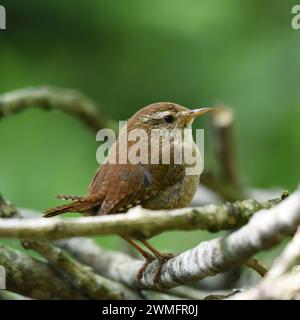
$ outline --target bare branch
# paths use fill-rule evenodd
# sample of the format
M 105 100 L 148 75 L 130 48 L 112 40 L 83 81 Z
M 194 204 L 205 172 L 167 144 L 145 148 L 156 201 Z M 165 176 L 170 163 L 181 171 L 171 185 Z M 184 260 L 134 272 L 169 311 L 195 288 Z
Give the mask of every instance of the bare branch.
M 39 241 L 23 241 L 23 246 L 27 249 L 32 249 L 40 254 L 60 273 L 64 273 L 78 290 L 93 299 L 110 299 L 114 300 L 133 299 L 139 299 L 140 297 L 137 293 L 131 290 L 124 285 L 120 284 L 96 274 L 89 268 L 71 259 L 60 249 L 48 243 Z
M 0 244 L 0 265 L 5 266 L 7 282 L 6 285 L 8 290 L 22 295 L 36 299 L 85 299 L 86 297 L 73 287 L 71 283 L 62 278 L 56 271 L 45 262 L 29 256 L 19 251 L 11 249 Z
M 300 189 L 276 206 L 268 210 L 262 210 L 254 215 L 247 225 L 225 237 L 218 238 L 202 243 L 196 248 L 189 250 L 170 260 L 165 263 L 161 270 L 160 283 L 161 287 L 168 288 L 192 281 L 199 280 L 214 274 L 226 271 L 246 261 L 255 254 L 261 250 L 266 249 L 276 244 L 285 236 L 296 230 L 300 220 Z M 147 287 L 153 286 L 153 280 L 157 267 L 156 261 L 149 265 L 142 280 L 143 285 Z
M 49 257 L 48 261 L 55 269 L 56 267 L 58 273 L 62 275 L 64 280 L 68 279 L 73 285 L 85 293 L 87 296 L 91 297 L 102 298 L 98 295 L 101 294 L 96 286 L 109 284 L 109 289 L 114 289 L 122 291 L 122 295 L 127 299 L 137 299 L 141 298 L 150 299 L 158 299 L 162 300 L 167 299 L 181 299 L 183 294 L 176 295 L 176 292 L 172 295 L 150 290 L 143 292 L 133 290 L 120 283 L 118 283 L 99 277 L 86 267 L 70 260 L 63 252 L 57 248 L 55 248 L 48 243 L 41 244 L 41 242 L 33 241 L 26 241 L 27 245 L 39 248 L 38 252 L 46 258 Z M 7 218 L 11 217 L 30 218 L 37 216 L 39 213 L 33 210 L 27 209 L 15 209 L 11 204 L 0 197 L 0 217 Z M 91 244 L 98 250 L 102 250 L 92 239 L 82 239 L 81 243 Z M 84 252 L 90 254 L 89 249 L 83 248 Z M 19 269 L 20 275 L 27 270 Z M 189 296 L 190 299 L 194 299 L 195 293 L 193 296 Z M 94 267 L 91 263 L 86 265 Z M 111 292 L 113 294 L 112 298 L 117 297 Z M 102 260 L 101 256 L 97 257 Z M 48 274 L 48 278 L 52 275 Z M 22 285 L 26 286 L 26 282 Z M 47 275 L 43 274 L 46 278 Z
M 52 87 L 34 87 L 32 88 L 27 88 L 13 91 L 0 95 L 0 119 L 32 107 L 36 107 L 47 110 L 54 109 L 58 109 L 62 111 L 73 115 L 89 127 L 95 131 L 97 131 L 102 128 L 117 128 L 114 122 L 106 118 L 100 113 L 99 109 L 94 102 L 76 90 L 70 89 L 64 89 Z
M 286 247 L 282 253 L 275 261 L 272 267 L 268 273 L 268 277 L 276 278 L 288 272 L 296 265 L 300 264 L 300 227 L 298 227 L 298 231 L 297 232 L 294 236 L 292 240 Z
M 247 225 L 227 236 L 200 243 L 198 246 L 175 257 L 166 262 L 162 268 L 160 276 L 160 284 L 161 288 L 170 288 L 178 286 L 191 281 L 196 281 L 215 274 L 223 272 L 244 263 L 255 254 L 261 250 L 266 249 L 275 245 L 285 236 L 296 230 L 300 220 L 300 190 L 298 190 L 275 207 L 268 210 L 261 210 L 251 219 Z M 141 262 L 120 254 L 117 256 L 108 254 L 99 268 L 103 274 L 108 277 L 127 284 L 133 287 L 138 285 L 136 281 L 136 273 L 141 266 Z M 153 261 L 148 267 L 142 279 L 142 284 L 144 288 L 150 288 L 154 287 L 153 278 L 156 272 L 158 266 L 157 261 Z
M 283 237 L 295 229 L 300 220 L 300 191 L 298 190 L 280 204 L 269 210 L 262 210 L 255 215 L 246 226 L 228 236 L 201 243 L 198 247 L 187 251 L 169 260 L 162 268 L 160 283 L 161 288 L 171 288 L 192 281 L 199 280 L 211 275 L 228 270 L 247 261 L 252 256 L 259 251 L 275 244 Z M 114 216 L 79 218 L 80 224 L 74 224 L 74 220 L 64 221 L 37 219 L 20 220 L 16 219 L 7 220 L 3 219 L 0 224 L 0 234 L 11 235 L 18 237 L 30 238 L 30 236 L 49 238 L 57 238 L 59 233 L 69 236 L 85 230 L 94 230 L 94 224 L 108 231 L 105 221 L 114 222 L 128 232 L 132 226 L 142 229 L 144 225 L 140 220 L 140 214 L 115 215 Z M 109 268 L 114 274 L 107 277 L 120 281 L 132 287 L 137 287 L 136 274 L 143 262 L 128 260 L 121 254 L 120 258 L 114 257 L 110 259 Z M 143 288 L 154 288 L 153 278 L 158 266 L 156 260 L 148 266 L 142 281 Z M 144 216 L 155 217 L 154 221 L 160 225 L 159 215 L 155 216 L 155 211 Z M 205 221 L 211 221 L 210 217 L 220 217 L 216 214 L 206 216 Z M 221 215 L 221 221 L 230 220 L 228 215 Z M 118 227 L 113 232 L 122 232 Z M 198 220 L 194 218 L 193 223 L 197 224 Z M 123 226 L 122 219 L 128 222 Z M 51 229 L 48 224 L 54 221 Z M 228 213 L 228 207 L 222 207 L 227 208 L 224 213 Z M 212 206 L 206 206 L 201 208 L 209 208 Z M 19 228 L 14 229 L 16 223 Z M 82 224 L 86 228 L 78 227 Z M 217 225 L 214 220 L 213 226 Z M 45 228 L 42 224 L 47 223 Z M 185 212 L 179 209 L 180 213 Z M 34 222 L 35 227 L 31 227 Z
M 224 199 L 228 201 L 235 201 L 249 197 L 248 192 L 242 185 L 237 166 L 233 129 L 234 125 L 234 115 L 233 110 L 229 107 L 220 105 L 222 106 L 217 106 L 212 114 L 212 125 L 214 136 L 213 144 L 215 147 L 215 152 L 218 166 L 218 170 L 214 173 L 204 172 L 201 177 L 201 183 L 218 194 Z
M 74 238 L 55 241 L 55 245 L 65 250 L 73 256 L 77 260 L 93 268 L 94 271 L 106 277 L 122 282 L 126 282 L 125 275 L 128 271 L 127 268 L 131 268 L 133 266 L 140 266 L 142 263 L 138 260 L 126 254 L 114 251 L 112 251 L 102 248 L 91 239 L 85 238 Z M 166 291 L 168 295 L 171 295 L 177 299 L 179 297 L 187 299 L 192 299 L 201 300 L 212 294 L 216 295 L 219 294 L 230 294 L 226 291 L 203 291 L 185 286 L 180 286 Z M 142 295 L 146 297 L 152 297 L 152 293 L 148 295 L 149 290 L 142 290 Z M 158 297 L 156 292 L 154 297 Z
M 63 220 L 56 218 L 48 219 L 40 218 L 26 219 L 25 221 L 18 219 L 4 219 L 0 220 L 0 236 L 35 240 L 52 240 L 78 236 L 114 234 L 130 235 L 136 238 L 145 237 L 150 237 L 166 230 L 190 230 L 201 229 L 216 232 L 222 230 L 229 230 L 244 225 L 255 212 L 263 208 L 269 208 L 280 201 L 279 198 L 265 203 L 259 203 L 253 200 L 238 201 L 234 203 L 220 204 L 214 204 L 192 208 L 188 208 L 172 210 L 151 211 L 138 207 L 131 209 L 127 214 L 123 214 L 104 216 L 73 218 Z
M 282 253 L 275 261 L 270 270 L 258 285 L 254 288 L 231 297 L 231 299 L 241 299 L 246 300 L 253 299 L 257 300 L 260 299 L 292 299 L 300 293 L 300 270 L 298 265 L 300 262 L 300 226 L 297 231 L 292 240 L 286 247 Z
M 268 271 L 267 268 L 260 263 L 259 263 L 257 259 L 251 258 L 245 262 L 245 266 L 246 265 L 254 270 L 263 277 Z
M 230 184 L 237 186 L 240 184 L 236 162 L 236 157 L 234 140 L 233 135 L 234 114 L 232 109 L 228 107 L 222 106 L 218 106 L 212 114 L 213 126 L 215 137 L 214 142 L 216 151 L 216 155 L 218 160 L 221 173 L 222 180 Z

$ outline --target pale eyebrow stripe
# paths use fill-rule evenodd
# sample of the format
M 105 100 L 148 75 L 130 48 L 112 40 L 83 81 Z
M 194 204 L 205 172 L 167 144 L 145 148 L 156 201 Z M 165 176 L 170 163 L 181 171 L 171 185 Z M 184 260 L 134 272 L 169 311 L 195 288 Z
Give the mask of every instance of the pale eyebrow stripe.
M 166 111 L 164 112 L 158 112 L 153 115 L 152 118 L 159 119 L 163 118 L 165 116 L 169 115 L 174 116 L 172 112 L 170 111 Z
M 151 115 L 146 115 L 141 118 L 141 119 L 143 122 L 147 122 L 151 120 L 160 120 L 165 116 L 170 115 L 174 117 L 174 113 L 171 111 L 166 111 L 164 112 L 157 112 Z

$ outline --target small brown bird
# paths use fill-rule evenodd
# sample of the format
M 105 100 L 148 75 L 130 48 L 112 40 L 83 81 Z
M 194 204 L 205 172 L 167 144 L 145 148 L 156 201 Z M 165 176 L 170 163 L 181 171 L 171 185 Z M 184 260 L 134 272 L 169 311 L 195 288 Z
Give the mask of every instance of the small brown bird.
M 206 108 L 191 110 L 174 103 L 162 102 L 149 105 L 141 109 L 128 120 L 127 127 L 122 129 L 117 140 L 110 150 L 106 161 L 97 171 L 89 187 L 87 195 L 82 197 L 74 196 L 58 196 L 59 198 L 73 201 L 68 204 L 47 210 L 44 216 L 50 217 L 67 212 L 78 212 L 91 215 L 101 215 L 121 213 L 125 212 L 130 208 L 139 204 L 143 207 L 151 210 L 183 208 L 189 205 L 198 187 L 201 170 L 197 170 L 191 174 L 187 174 L 187 168 L 191 168 L 196 165 L 201 166 L 201 157 L 198 146 L 194 143 L 190 129 L 188 136 L 182 140 L 182 144 L 178 143 L 177 138 L 169 139 L 169 144 L 161 136 L 153 138 L 152 132 L 158 129 L 161 132 L 170 132 L 175 129 L 184 136 L 184 129 L 190 128 L 194 119 L 213 109 Z M 148 134 L 140 136 L 140 146 L 146 146 L 146 157 L 148 161 L 139 161 L 133 164 L 128 161 L 124 163 L 120 155 L 124 139 L 133 129 L 141 129 Z M 147 252 L 131 238 L 123 236 L 121 237 L 127 241 L 143 255 L 146 261 L 138 274 L 138 280 L 142 277 L 143 272 L 149 263 L 156 257 L 161 264 L 154 280 L 157 281 L 161 267 L 166 260 L 173 255 L 167 254 L 162 254 L 144 239 L 139 239 L 154 255 Z M 196 161 L 192 164 L 184 159 L 177 161 L 177 156 L 183 149 L 190 151 Z M 162 161 L 162 155 L 169 145 L 170 153 L 169 161 Z M 128 139 L 127 157 L 134 143 Z M 153 150 L 158 147 L 158 155 L 153 157 Z M 141 149 L 136 155 L 141 156 Z

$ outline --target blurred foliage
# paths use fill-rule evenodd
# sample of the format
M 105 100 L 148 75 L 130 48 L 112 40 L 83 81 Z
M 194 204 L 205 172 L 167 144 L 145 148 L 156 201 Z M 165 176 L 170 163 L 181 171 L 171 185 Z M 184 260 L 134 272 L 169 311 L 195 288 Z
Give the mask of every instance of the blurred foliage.
M 261 187 L 277 186 L 293 189 L 299 183 L 300 97 L 299 83 L 300 65 L 300 32 L 291 28 L 291 8 L 294 1 L 285 1 L 191 0 L 183 1 L 175 0 L 129 1 L 88 0 L 83 2 L 50 0 L 41 1 L 33 0 L 2 0 L 7 12 L 7 30 L 0 32 L 0 93 L 21 87 L 48 84 L 79 89 L 99 102 L 105 112 L 116 119 L 125 119 L 140 107 L 156 101 L 173 101 L 183 105 L 193 107 L 223 103 L 232 106 L 236 115 L 236 139 L 239 155 L 239 166 L 249 184 Z M 97 146 L 95 136 L 74 119 L 59 112 L 44 112 L 37 110 L 31 110 L 0 121 L 0 191 L 17 206 L 44 209 L 59 202 L 53 199 L 53 194 L 83 194 L 97 166 L 95 156 Z M 206 168 L 213 167 L 211 148 L 207 146 Z M 187 247 L 198 242 L 200 238 L 192 235 L 183 244 Z M 208 121 L 197 123 L 207 129 Z M 170 247 L 163 234 L 161 242 Z

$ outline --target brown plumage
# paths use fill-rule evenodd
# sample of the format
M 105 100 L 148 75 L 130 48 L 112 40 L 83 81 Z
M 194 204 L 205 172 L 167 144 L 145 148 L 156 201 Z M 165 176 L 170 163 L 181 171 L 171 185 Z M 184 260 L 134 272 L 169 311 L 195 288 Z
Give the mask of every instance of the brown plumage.
M 118 147 L 123 146 L 122 138 L 133 129 L 143 129 L 148 133 L 147 137 L 143 138 L 142 143 L 148 143 L 148 152 L 150 157 L 151 146 L 150 133 L 151 129 L 177 129 L 182 130 L 191 125 L 194 118 L 211 110 L 211 108 L 191 110 L 173 103 L 156 103 L 141 109 L 128 120 L 127 129 L 122 129 L 114 147 L 111 148 L 107 161 L 97 171 L 88 189 L 87 195 L 83 197 L 71 196 L 58 196 L 63 200 L 74 200 L 68 204 L 47 210 L 44 216 L 50 217 L 67 212 L 76 212 L 101 215 L 126 212 L 131 207 L 139 204 L 146 208 L 153 209 L 172 209 L 186 206 L 190 203 L 199 183 L 199 174 L 192 176 L 186 176 L 187 163 L 174 164 L 174 156 L 175 144 L 171 144 L 170 164 L 163 164 L 161 160 L 162 147 L 160 141 L 155 141 L 159 146 L 159 160 L 157 164 L 150 163 L 122 164 Z M 148 262 L 153 258 L 146 252 L 131 239 L 123 237 L 142 253 Z M 161 262 L 166 258 L 144 240 L 141 240 Z M 190 146 L 197 156 L 199 152 L 191 137 Z M 136 141 L 128 141 L 128 151 Z M 114 164 L 109 160 L 114 159 L 118 160 Z

